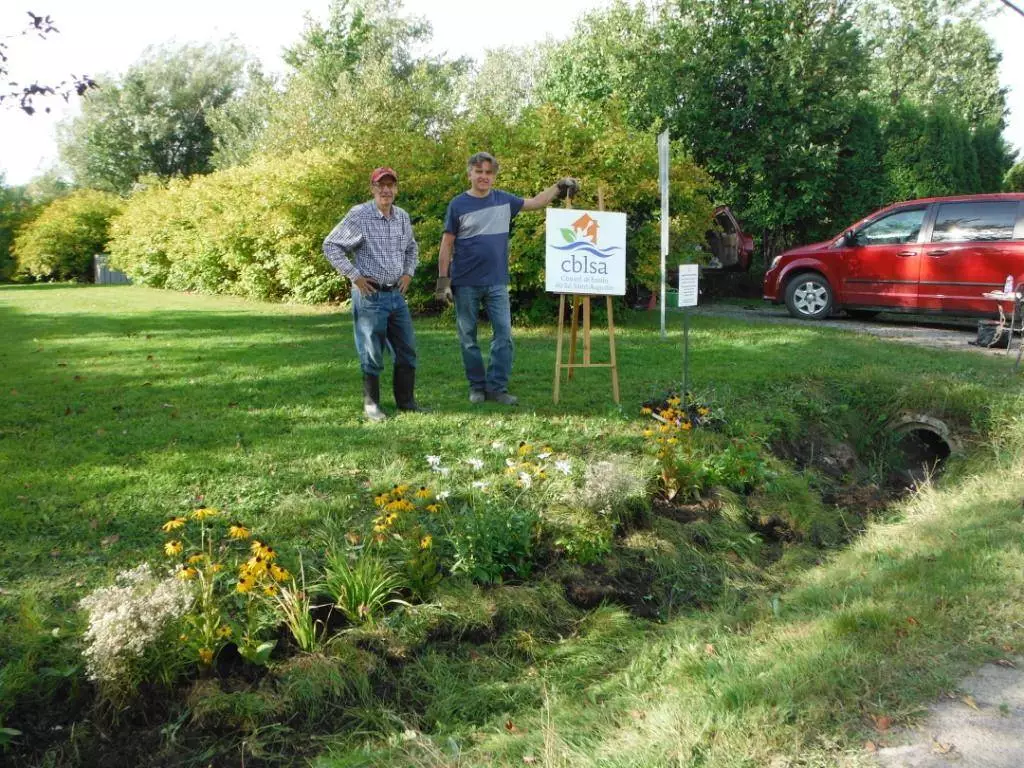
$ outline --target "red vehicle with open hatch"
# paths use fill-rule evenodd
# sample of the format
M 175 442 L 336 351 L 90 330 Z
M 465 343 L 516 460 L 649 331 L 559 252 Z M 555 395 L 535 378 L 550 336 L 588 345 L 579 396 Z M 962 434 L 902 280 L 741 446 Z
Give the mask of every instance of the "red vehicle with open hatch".
M 881 311 L 971 314 L 993 314 L 997 305 L 983 293 L 1003 290 L 1008 279 L 1014 287 L 1024 281 L 1024 193 L 1002 193 L 913 200 L 894 204 L 866 217 L 831 240 L 788 250 L 774 259 L 763 280 L 763 297 L 775 303 L 785 303 L 793 317 L 818 320 L 842 309 L 853 316 L 869 316 Z

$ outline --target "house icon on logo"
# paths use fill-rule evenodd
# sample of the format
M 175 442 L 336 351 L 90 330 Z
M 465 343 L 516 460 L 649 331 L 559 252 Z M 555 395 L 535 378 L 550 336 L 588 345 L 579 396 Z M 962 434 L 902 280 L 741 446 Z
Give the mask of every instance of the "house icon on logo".
M 572 224 L 573 230 L 578 240 L 587 240 L 596 245 L 598 240 L 598 230 L 599 226 L 597 222 L 586 213 Z

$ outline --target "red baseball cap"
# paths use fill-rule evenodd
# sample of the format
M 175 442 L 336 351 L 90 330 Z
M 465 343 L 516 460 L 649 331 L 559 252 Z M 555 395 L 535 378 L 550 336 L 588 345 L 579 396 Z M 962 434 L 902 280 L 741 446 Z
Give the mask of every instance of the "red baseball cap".
M 398 179 L 397 173 L 391 167 L 378 167 L 372 172 L 370 177 L 371 183 L 376 183 L 386 176 L 392 177 L 397 183 Z

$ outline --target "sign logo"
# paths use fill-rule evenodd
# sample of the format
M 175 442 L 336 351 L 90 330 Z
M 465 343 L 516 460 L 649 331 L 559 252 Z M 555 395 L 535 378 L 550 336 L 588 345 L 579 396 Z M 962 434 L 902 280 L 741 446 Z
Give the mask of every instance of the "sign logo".
M 621 295 L 625 294 L 625 214 L 600 211 L 578 211 L 562 209 L 547 209 L 546 291 L 562 293 Z

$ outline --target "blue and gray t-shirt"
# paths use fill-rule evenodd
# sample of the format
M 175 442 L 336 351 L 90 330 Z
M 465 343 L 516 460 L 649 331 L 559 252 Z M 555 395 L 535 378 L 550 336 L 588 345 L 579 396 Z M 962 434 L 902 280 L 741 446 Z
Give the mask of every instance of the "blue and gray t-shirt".
M 508 261 L 509 257 L 509 238 L 512 219 L 518 214 L 524 203 L 523 199 L 501 190 L 491 190 L 486 197 L 476 197 L 464 192 L 450 201 L 445 220 L 444 231 L 455 236 L 454 251 L 450 274 L 453 286 L 505 285 L 509 283 Z

